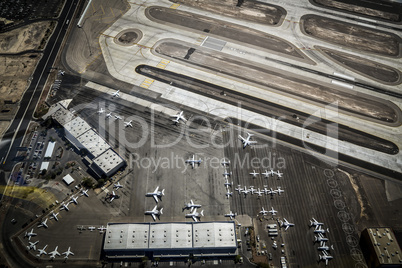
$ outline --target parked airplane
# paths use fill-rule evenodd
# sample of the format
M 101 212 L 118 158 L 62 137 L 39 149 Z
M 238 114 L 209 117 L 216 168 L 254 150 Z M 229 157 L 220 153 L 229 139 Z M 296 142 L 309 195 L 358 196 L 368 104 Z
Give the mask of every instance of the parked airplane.
M 258 174 L 259 176 L 259 173 L 255 172 L 255 170 L 252 171 L 254 172 L 248 173 L 254 177 L 252 178 L 256 178 Z
M 192 213 L 188 214 L 185 215 L 186 218 L 190 218 L 190 217 L 196 222 L 198 222 L 201 216 L 204 216 L 203 211 L 203 210 L 199 213 L 198 214 L 197 209 L 195 209 Z
M 264 185 L 264 189 L 262 191 L 267 195 L 268 194 L 270 190 L 267 189 L 268 186 L 266 185 Z
M 323 242 L 328 241 L 328 238 L 324 237 L 322 233 L 318 233 L 317 236 L 313 236 L 315 237 L 314 243 L 319 242 Z
M 186 163 L 190 163 L 193 169 L 195 165 L 196 164 L 200 165 L 202 161 L 201 159 L 197 160 L 195 160 L 195 155 L 193 155 L 191 159 L 186 160 Z
M 117 191 L 119 188 L 123 188 L 123 184 L 122 186 L 118 181 L 117 184 L 114 184 L 113 189 L 114 187 Z
M 26 238 L 27 236 L 29 241 L 30 240 L 32 236 L 36 236 L 38 234 L 34 233 L 33 232 L 33 228 L 30 232 L 26 232 L 25 235 Z
M 278 195 L 279 195 L 285 191 L 283 190 L 282 190 L 280 186 L 278 186 L 276 192 L 277 190 Z
M 101 233 L 102 233 L 108 229 L 102 225 L 102 226 L 97 228 L 100 232 Z
M 67 251 L 62 253 L 62 254 L 66 256 L 63 258 L 68 259 L 69 254 L 70 255 L 74 255 L 74 253 L 70 250 L 70 246 Z
M 110 111 L 108 114 L 107 113 L 105 117 L 108 118 L 112 117 L 112 113 Z
M 328 261 L 331 259 L 333 259 L 333 256 L 329 255 L 326 251 L 323 251 L 323 255 L 320 255 L 319 253 L 319 261 L 325 261 L 325 265 L 327 266 L 328 265 Z
M 113 190 L 112 193 L 111 193 L 106 197 L 109 198 L 109 203 L 111 203 L 114 199 L 119 197 Z
M 112 97 L 119 97 L 120 96 L 119 92 L 121 91 L 119 90 L 115 91 L 117 92 L 111 93 Z
M 80 196 L 86 195 L 84 196 L 89 197 L 88 193 L 89 189 L 85 190 L 82 190 Z
M 69 211 L 68 205 L 71 203 L 69 203 L 65 204 L 64 201 L 61 205 L 61 206 L 60 210 L 64 210 Z
M 271 174 L 272 176 L 272 172 L 268 172 L 266 169 L 265 172 L 260 174 L 264 175 L 265 178 L 268 178 Z
M 321 225 L 317 225 L 319 226 L 316 228 L 315 227 L 314 233 L 318 233 L 325 234 L 327 232 L 329 232 L 329 228 L 325 229 L 323 229 L 322 230 Z
M 250 194 L 250 190 L 246 188 L 248 187 L 244 186 L 244 189 L 240 192 L 244 193 L 245 197 L 249 192 Z
M 117 120 L 122 120 L 123 118 L 122 117 L 118 115 L 114 115 L 116 121 Z
M 131 120 L 128 122 L 124 122 L 124 126 L 127 127 L 133 127 L 131 122 L 133 121 Z
M 52 211 L 51 213 L 52 217 L 51 215 L 50 219 L 56 219 L 54 220 L 58 221 L 57 215 L 60 213 L 54 213 L 54 211 Z
M 69 203 L 76 203 L 74 204 L 78 205 L 77 198 L 78 200 L 78 195 L 77 197 L 73 196 L 72 196 Z
M 44 250 L 46 249 L 48 245 L 45 245 L 44 248 L 40 249 L 38 249 L 39 253 L 35 256 L 41 257 L 42 253 L 43 254 L 47 255 L 47 252 Z
M 59 74 L 63 76 L 65 75 L 65 71 L 61 71 L 60 69 Z
M 277 214 L 276 213 L 277 211 L 273 209 L 275 208 L 271 207 L 271 210 L 268 212 L 271 213 L 273 216 Z
M 175 122 L 175 124 L 179 123 L 180 119 L 181 120 L 184 122 L 188 121 L 187 120 L 183 115 L 183 111 L 182 111 L 176 115 L 171 115 L 171 117 L 176 117 L 176 119 L 171 121 Z
M 97 228 L 93 226 L 89 226 L 91 227 L 88 227 L 88 230 L 92 231 L 91 232 L 95 230 Z
M 314 227 L 313 226 L 316 228 L 321 225 L 324 225 L 324 223 L 319 222 L 314 218 L 313 217 L 310 221 L 310 227 Z
M 258 191 L 253 187 L 255 186 L 250 186 L 250 190 L 249 188 L 251 194 L 253 195 L 255 191 Z
M 240 195 L 243 189 L 242 190 L 241 185 L 238 185 L 238 188 L 235 188 L 236 192 L 237 190 L 239 194 Z
M 222 161 L 221 165 L 222 164 L 224 166 L 229 166 L 230 162 L 230 160 L 226 161 L 227 160 Z
M 275 174 L 276 174 L 278 178 L 281 178 L 283 174 L 284 173 L 282 173 L 278 170 L 279 171 L 275 172 L 272 170 L 271 169 L 272 175 Z
M 273 190 L 271 187 L 269 190 L 268 189 L 266 193 L 270 195 L 271 195 L 272 198 L 273 196 L 273 195 L 277 193 L 277 190 Z
M 227 191 L 225 195 L 226 195 L 227 199 L 230 199 L 228 198 L 234 194 L 228 190 L 230 189 L 227 189 Z
M 55 255 L 60 256 L 61 256 L 59 252 L 57 251 L 58 247 L 59 246 L 56 246 L 55 250 L 51 252 L 49 252 L 50 258 L 51 260 L 55 258 L 57 256 Z
M 224 184 L 226 188 L 232 187 L 233 186 L 233 182 L 229 182 L 227 178 Z
M 101 109 L 97 112 L 100 116 L 100 114 L 104 113 L 104 112 L 103 108 L 99 108 Z
M 194 209 L 195 208 L 199 208 L 202 206 L 199 204 L 194 204 L 193 200 L 190 200 L 190 203 L 185 204 L 185 207 L 181 210 L 184 211 L 186 209 L 190 209 L 191 213 Z
M 39 241 L 39 240 L 35 242 L 29 242 L 29 246 L 27 246 L 27 249 L 30 250 L 32 250 L 30 249 L 36 250 L 36 245 Z
M 162 210 L 163 212 L 163 208 L 162 207 L 159 211 L 157 208 L 157 204 L 151 211 L 145 211 L 146 216 L 147 215 L 151 215 L 154 221 L 156 220 L 156 218 L 157 216 L 159 220 L 159 218 L 161 217 L 159 216 L 163 214 Z
M 283 221 L 280 221 L 280 225 L 281 227 L 285 227 L 285 231 L 290 227 L 295 225 L 293 223 L 289 223 L 284 217 Z
M 224 171 L 223 176 L 225 176 L 226 179 L 227 177 L 232 175 L 232 172 L 228 172 L 225 168 L 225 173 Z
M 262 209 L 262 210 L 258 213 L 264 215 L 264 216 L 269 212 L 265 210 L 263 206 Z
M 38 228 L 43 227 L 48 228 L 47 222 L 48 218 L 47 218 L 43 221 L 37 226 Z
M 157 186 L 155 190 L 153 191 L 155 192 L 151 192 L 147 193 L 146 194 L 147 197 L 152 196 L 156 202 L 157 204 L 158 202 L 158 198 L 162 200 L 162 196 L 164 196 L 164 189 L 161 190 L 163 191 L 159 191 L 159 186 Z
M 261 191 L 259 187 L 258 190 L 254 193 L 256 193 L 258 197 L 263 196 L 261 195 L 265 192 L 263 191 Z
M 320 246 L 316 248 L 321 251 L 329 251 L 330 249 L 334 250 L 334 248 L 332 244 L 331 247 L 327 246 L 325 241 L 321 241 L 323 242 L 320 242 Z
M 250 141 L 250 139 L 253 135 L 254 134 L 247 133 L 248 137 L 247 135 L 247 138 L 243 138 L 240 134 L 239 137 L 241 140 L 243 144 L 243 149 L 248 145 L 256 144 L 258 142 L 254 141 Z
M 226 217 L 230 217 L 231 220 L 233 220 L 233 218 L 237 216 L 237 213 L 233 213 L 231 210 L 230 213 L 223 215 Z

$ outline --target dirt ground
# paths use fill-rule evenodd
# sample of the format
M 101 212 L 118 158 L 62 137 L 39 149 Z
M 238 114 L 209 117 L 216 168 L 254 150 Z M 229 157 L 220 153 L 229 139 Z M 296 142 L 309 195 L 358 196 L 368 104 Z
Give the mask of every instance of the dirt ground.
M 359 0 L 349 1 L 346 4 L 344 1 L 324 0 L 311 0 L 309 1 L 318 5 L 330 8 L 339 9 L 345 11 L 364 15 L 388 21 L 395 22 L 401 22 L 401 12 L 400 14 L 401 5 L 397 3 L 391 3 L 388 1 L 369 1 Z M 398 9 L 398 4 L 399 6 L 399 12 Z
M 239 1 L 233 0 L 216 1 L 212 0 L 200 0 L 196 1 L 190 0 L 171 0 L 171 2 L 193 7 L 203 10 L 211 12 L 217 14 L 244 20 L 246 20 L 273 26 L 279 26 L 282 22 L 287 13 L 285 9 L 281 7 L 274 5 L 258 2 L 245 1 L 240 8 L 236 6 Z
M 373 53 L 384 56 L 393 57 L 400 57 L 400 52 L 399 45 L 401 41 L 401 38 L 394 34 L 381 31 L 361 26 L 350 24 L 340 21 L 314 15 L 305 15 L 300 18 L 301 23 L 300 26 L 302 31 L 306 34 L 319 39 L 332 43 L 337 44 L 362 51 Z
M 21 27 L 12 31 L 0 34 L 0 53 L 16 53 L 28 50 L 34 50 L 39 49 L 40 44 L 42 40 L 45 36 L 47 30 L 51 23 L 50 21 L 44 21 L 42 22 L 33 23 L 29 25 Z

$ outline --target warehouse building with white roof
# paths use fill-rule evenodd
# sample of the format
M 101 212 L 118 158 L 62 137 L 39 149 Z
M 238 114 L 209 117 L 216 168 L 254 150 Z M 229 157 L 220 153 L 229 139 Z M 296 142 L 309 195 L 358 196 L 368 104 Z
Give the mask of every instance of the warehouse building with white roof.
M 209 258 L 207 257 L 219 258 L 237 256 L 237 241 L 236 237 L 235 222 L 224 222 L 189 222 L 167 223 L 109 223 L 105 234 L 104 243 L 104 250 L 105 256 L 109 259 L 121 259 L 140 258 L 146 256 L 150 258 L 189 258 L 189 256 Z

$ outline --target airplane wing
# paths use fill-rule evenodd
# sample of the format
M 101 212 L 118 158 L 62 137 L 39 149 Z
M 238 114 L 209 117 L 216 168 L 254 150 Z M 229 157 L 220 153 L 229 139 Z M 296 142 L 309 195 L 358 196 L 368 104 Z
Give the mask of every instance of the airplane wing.
M 154 221 L 156 221 L 156 217 L 155 214 L 151 214 L 152 217 Z
M 193 214 L 192 219 L 196 222 L 198 222 L 198 220 L 196 216 L 194 215 Z
M 156 195 L 152 195 L 152 196 L 157 203 L 158 203 L 158 197 Z
M 159 188 L 159 186 L 157 186 L 153 193 L 157 193 Z

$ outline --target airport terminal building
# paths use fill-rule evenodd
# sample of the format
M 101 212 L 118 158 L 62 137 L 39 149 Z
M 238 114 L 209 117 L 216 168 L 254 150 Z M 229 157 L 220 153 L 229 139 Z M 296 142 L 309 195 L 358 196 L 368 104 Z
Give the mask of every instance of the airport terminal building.
M 150 258 L 160 257 L 165 259 L 182 258 L 189 258 L 189 256 L 211 258 L 216 258 L 231 257 L 237 255 L 237 244 L 235 222 L 189 222 L 167 223 L 108 223 L 105 235 L 103 248 L 105 256 L 109 259 L 123 259 L 140 258 L 146 256 Z

